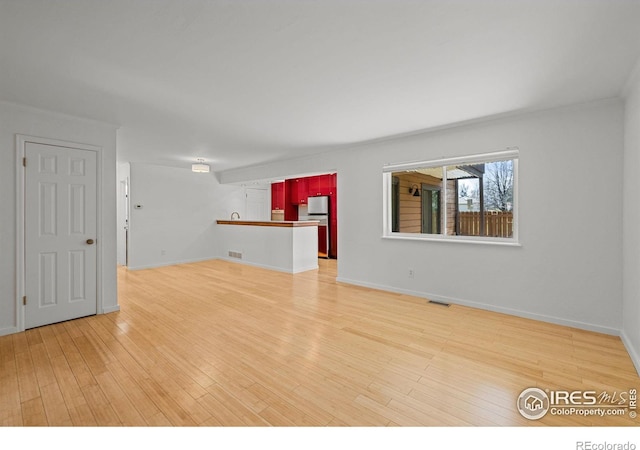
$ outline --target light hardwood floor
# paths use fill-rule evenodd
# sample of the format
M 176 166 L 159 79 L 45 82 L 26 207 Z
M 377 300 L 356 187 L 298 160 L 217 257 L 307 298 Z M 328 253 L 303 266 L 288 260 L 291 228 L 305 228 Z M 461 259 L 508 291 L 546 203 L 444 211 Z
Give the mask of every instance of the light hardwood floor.
M 336 262 L 320 260 L 322 270 L 292 275 L 220 261 L 212 261 L 131 272 L 119 268 L 120 312 L 51 325 L 0 338 L 0 425 L 31 425 L 324 426 L 442 426 L 639 425 L 628 417 L 547 416 L 538 421 L 527 421 L 516 412 L 515 402 L 522 389 L 533 386 L 552 389 L 625 391 L 640 387 L 640 380 L 619 338 L 458 306 L 444 307 L 429 304 L 423 299 L 335 283 Z

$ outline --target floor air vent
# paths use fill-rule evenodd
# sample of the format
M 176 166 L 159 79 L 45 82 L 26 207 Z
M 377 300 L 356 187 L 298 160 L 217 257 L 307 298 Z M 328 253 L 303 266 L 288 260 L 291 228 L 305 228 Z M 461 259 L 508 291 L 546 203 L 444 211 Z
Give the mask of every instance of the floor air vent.
M 428 303 L 441 306 L 448 307 L 451 305 L 449 303 L 441 302 L 437 301 L 429 300 Z

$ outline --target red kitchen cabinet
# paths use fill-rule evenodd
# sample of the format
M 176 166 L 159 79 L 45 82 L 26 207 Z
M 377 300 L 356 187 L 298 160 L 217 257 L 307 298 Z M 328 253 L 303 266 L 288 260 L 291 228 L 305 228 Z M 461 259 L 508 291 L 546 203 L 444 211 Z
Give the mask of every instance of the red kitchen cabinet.
M 337 179 L 336 174 L 328 175 L 330 191 L 330 208 L 329 233 L 330 246 L 329 257 L 335 259 L 337 258 L 338 241 L 337 232 L 337 209 L 337 190 L 336 185 Z
M 317 196 L 328 196 L 332 195 L 334 190 L 332 187 L 332 175 L 321 175 L 319 176 L 307 177 L 308 183 L 308 197 Z
M 330 225 L 329 230 L 330 235 L 329 236 L 330 246 L 329 253 L 328 257 L 332 259 L 337 259 L 337 225 Z
M 325 195 L 329 196 L 333 194 L 333 190 L 331 186 L 331 175 L 324 175 L 320 177 L 319 184 L 319 189 L 321 193 L 321 195 Z
M 299 217 L 298 212 L 298 208 L 297 204 L 293 204 L 292 197 L 295 185 L 295 180 L 291 179 L 286 179 L 284 185 L 284 220 L 289 221 L 297 221 Z
M 284 210 L 285 208 L 284 182 L 277 183 L 272 183 L 271 188 L 271 210 Z
M 328 245 L 327 234 L 329 232 L 329 228 L 326 226 L 318 226 L 318 256 L 323 258 L 329 257 L 327 246 Z
M 297 205 L 303 204 L 307 204 L 308 192 L 308 184 L 306 178 L 301 178 L 297 179 L 293 179 L 291 185 L 292 185 L 291 200 L 292 204 Z
M 314 176 L 312 177 L 308 177 L 307 180 L 307 188 L 308 196 L 311 197 L 324 195 L 320 193 L 320 176 Z

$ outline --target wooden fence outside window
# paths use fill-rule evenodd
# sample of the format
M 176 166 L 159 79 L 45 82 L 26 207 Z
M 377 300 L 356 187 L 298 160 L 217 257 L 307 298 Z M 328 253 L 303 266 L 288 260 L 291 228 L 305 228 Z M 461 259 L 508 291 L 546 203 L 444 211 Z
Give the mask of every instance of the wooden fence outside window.
M 513 212 L 491 211 L 484 211 L 484 232 L 482 236 L 495 237 L 513 237 Z M 481 220 L 481 216 L 480 212 L 458 212 L 458 235 L 469 236 L 481 236 L 480 229 Z

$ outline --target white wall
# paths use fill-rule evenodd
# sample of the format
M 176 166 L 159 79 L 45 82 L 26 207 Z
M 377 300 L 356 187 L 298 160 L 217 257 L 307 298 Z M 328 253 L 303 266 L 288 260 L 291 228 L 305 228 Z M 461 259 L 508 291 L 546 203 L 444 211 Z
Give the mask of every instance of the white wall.
M 274 163 L 220 174 L 222 182 L 237 182 L 244 179 L 278 177 L 313 171 L 338 170 L 339 280 L 489 309 L 618 335 L 622 325 L 622 192 L 623 106 L 620 100 L 595 103 L 488 121 L 358 146 L 313 157 Z M 520 248 L 440 242 L 382 240 L 382 168 L 385 163 L 426 160 L 502 150 L 513 145 L 520 148 L 519 180 Z M 408 268 L 415 270 L 415 279 L 408 278 Z
M 624 182 L 623 239 L 624 244 L 623 257 L 624 278 L 623 289 L 623 315 L 622 338 L 640 374 L 640 225 L 640 70 L 638 70 L 635 77 L 631 78 L 625 106 L 625 123 Z M 640 61 L 637 67 L 640 68 Z
M 228 219 L 233 211 L 238 211 L 242 218 L 245 214 L 245 199 L 244 186 L 220 185 L 213 174 L 194 173 L 187 169 L 138 163 L 130 163 L 130 200 L 129 269 L 139 269 L 209 259 L 217 257 L 217 242 L 215 230 L 215 219 Z M 137 204 L 142 205 L 142 209 L 134 208 Z
M 116 208 L 115 164 L 116 152 L 116 131 L 114 126 L 44 111 L 4 102 L 0 102 L 0 193 L 0 208 L 3 212 L 0 216 L 0 335 L 17 332 L 16 304 L 16 211 L 16 134 L 61 140 L 94 145 L 102 147 L 101 172 L 103 185 L 102 196 L 102 256 L 100 262 L 102 270 L 101 294 L 103 301 L 103 307 L 106 312 L 117 310 L 116 267 L 116 228 L 115 224 Z

